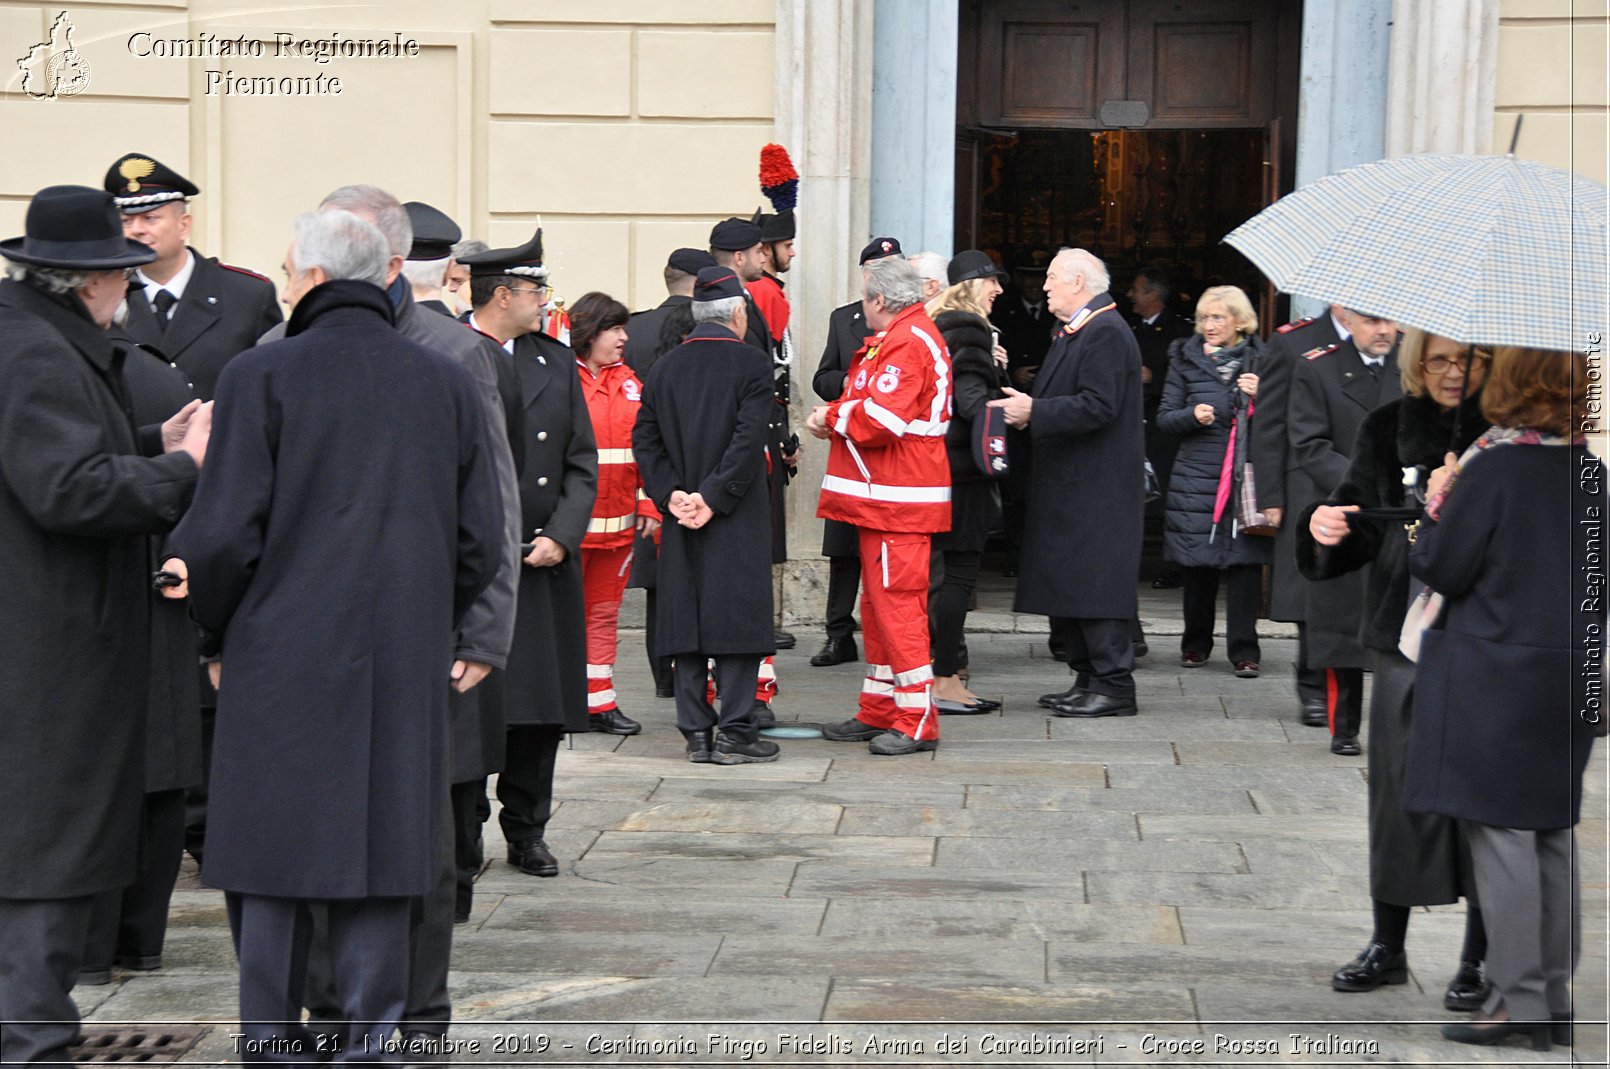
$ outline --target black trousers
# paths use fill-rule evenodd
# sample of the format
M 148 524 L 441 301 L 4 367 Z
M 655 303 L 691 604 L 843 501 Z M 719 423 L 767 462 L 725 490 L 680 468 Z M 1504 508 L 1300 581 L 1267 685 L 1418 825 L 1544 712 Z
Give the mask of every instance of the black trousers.
M 675 692 L 678 728 L 686 735 L 715 728 L 732 739 L 744 742 L 753 741 L 757 736 L 755 693 L 762 654 L 717 655 L 712 658 L 696 654 L 677 654 L 675 661 Z M 707 694 L 708 660 L 714 660 L 714 677 L 720 700 L 720 712 L 710 705 Z
M 1363 668 L 1330 668 L 1322 670 L 1321 674 L 1325 681 L 1325 701 L 1332 737 L 1357 737 L 1361 726 L 1363 709 L 1364 673 Z
M 935 550 L 936 574 L 930 587 L 929 608 L 930 631 L 933 641 L 933 670 L 936 677 L 955 676 L 964 662 L 962 655 L 966 618 L 981 568 L 983 555 L 981 551 Z
M 86 970 L 107 968 L 114 963 L 137 969 L 153 969 L 160 966 L 172 894 L 184 850 L 186 808 L 183 788 L 145 794 L 141 852 L 142 870 L 133 885 L 96 896 L 83 961 Z
M 0 1017 L 0 1062 L 11 1064 L 66 1060 L 66 1051 L 78 1034 L 79 1013 L 70 993 L 77 980 L 89 927 L 93 895 L 63 899 L 25 900 L 0 898 Z
M 1261 653 L 1257 632 L 1257 621 L 1261 603 L 1261 565 L 1241 565 L 1222 569 L 1199 567 L 1182 568 L 1182 586 L 1184 631 L 1181 642 L 1181 653 L 1197 653 L 1206 656 L 1213 650 L 1217 594 L 1222 576 L 1226 586 L 1227 602 L 1227 653 L 1231 663 L 1247 660 L 1261 661 Z
M 499 774 L 496 792 L 500 804 L 499 823 L 507 842 L 513 844 L 528 838 L 543 836 L 551 813 L 555 764 L 560 741 L 565 733 L 561 725 L 511 725 L 507 730 L 507 745 L 504 770 Z
M 657 589 L 650 587 L 645 590 L 646 599 L 645 610 L 645 647 L 653 678 L 657 688 L 669 685 L 672 680 L 672 658 L 665 656 L 657 656 L 653 653 L 657 632 L 656 616 L 657 602 Z
M 1133 677 L 1134 657 L 1131 635 L 1132 620 L 1052 617 L 1050 621 L 1052 641 L 1067 651 L 1069 665 L 1076 675 L 1075 686 L 1100 694 L 1116 697 L 1133 697 L 1136 690 Z
M 474 883 L 485 860 L 482 827 L 490 815 L 490 805 L 486 792 L 486 784 L 484 778 L 453 785 L 451 789 L 452 818 L 454 839 L 453 850 L 455 865 L 455 919 L 467 917 L 472 907 Z
M 400 897 L 328 900 L 282 898 L 226 892 L 226 905 L 239 966 L 240 1028 L 256 1059 L 267 1064 L 320 1065 L 320 1052 L 329 1050 L 300 1023 L 309 944 L 313 934 L 312 906 L 320 905 L 327 922 L 330 959 L 343 1028 L 333 1036 L 351 1059 L 383 1064 L 401 1064 L 398 1057 L 372 1054 L 359 1060 L 354 1054 L 378 1051 L 382 1041 L 389 1040 L 403 1018 L 408 987 L 410 898 Z
M 202 859 L 205 833 L 207 803 L 216 716 L 216 705 L 205 700 L 201 706 L 202 782 L 185 789 L 185 824 L 184 847 L 199 863 Z M 202 695 L 214 695 L 203 664 L 202 668 Z
M 854 630 L 853 614 L 859 588 L 861 568 L 859 554 L 847 556 L 829 556 L 829 576 L 826 613 L 826 635 L 831 638 L 841 638 L 852 637 Z
M 1306 623 L 1299 621 L 1297 625 L 1298 637 L 1298 647 L 1296 663 L 1294 667 L 1295 689 L 1300 702 L 1304 705 L 1315 704 L 1323 705 L 1327 703 L 1327 690 L 1324 670 L 1309 666 Z

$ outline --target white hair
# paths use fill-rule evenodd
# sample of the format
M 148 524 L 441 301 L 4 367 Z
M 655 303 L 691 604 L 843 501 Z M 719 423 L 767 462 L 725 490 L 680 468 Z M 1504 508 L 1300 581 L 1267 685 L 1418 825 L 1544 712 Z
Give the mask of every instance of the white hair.
M 745 301 L 741 295 L 709 301 L 692 301 L 691 312 L 695 323 L 728 323 L 733 319 L 738 308 L 744 305 Z
M 463 240 L 452 246 L 452 257 L 459 260 L 482 253 L 490 251 L 490 247 L 486 242 L 479 239 L 469 238 Z
M 919 276 L 939 283 L 942 288 L 948 285 L 948 259 L 936 252 L 924 251 L 909 257 L 909 261 Z
M 315 267 L 322 268 L 330 280 L 349 279 L 369 282 L 383 288 L 387 285 L 387 270 L 391 254 L 387 240 L 378 228 L 351 212 L 337 209 L 302 214 L 295 220 L 296 240 L 291 264 L 296 274 L 304 274 Z
M 1075 273 L 1084 276 L 1086 289 L 1093 294 L 1107 292 L 1110 287 L 1110 276 L 1103 262 L 1087 250 L 1063 247 L 1055 256 L 1048 270 L 1056 271 L 1064 281 L 1069 281 Z
M 405 208 L 393 195 L 373 185 L 358 184 L 341 187 L 327 195 L 318 207 L 320 211 L 345 210 L 371 223 L 386 239 L 391 255 L 406 257 L 413 244 L 413 229 Z
M 52 296 L 63 296 L 77 291 L 85 286 L 94 272 L 82 270 L 37 266 L 6 260 L 5 274 L 13 281 L 29 284 Z
M 867 262 L 862 269 L 866 297 L 881 297 L 886 308 L 891 311 L 898 311 L 922 302 L 924 298 L 923 283 L 915 268 L 906 260 L 896 257 L 890 257 Z
M 452 257 L 430 260 L 412 260 L 403 262 L 402 273 L 414 289 L 439 290 L 445 283 L 447 270 Z

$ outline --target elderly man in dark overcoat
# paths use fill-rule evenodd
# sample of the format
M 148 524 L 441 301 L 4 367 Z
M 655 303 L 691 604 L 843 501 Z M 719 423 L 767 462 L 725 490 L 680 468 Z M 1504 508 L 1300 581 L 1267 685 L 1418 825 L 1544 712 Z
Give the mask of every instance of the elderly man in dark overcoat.
M 0 609 L 0 632 L 8 655 L 0 660 L 0 749 L 8 765 L 0 785 L 0 961 L 0 1060 L 8 1064 L 63 1059 L 77 1032 L 78 1012 L 69 994 L 81 964 L 94 895 L 128 886 L 136 877 L 145 787 L 145 721 L 141 704 L 148 688 L 150 568 L 147 536 L 169 529 L 189 502 L 207 446 L 211 412 L 194 401 L 159 427 L 136 428 L 121 374 L 128 353 L 106 333 L 126 295 L 125 270 L 153 259 L 150 249 L 126 239 L 111 194 L 85 187 L 57 186 L 40 190 L 28 207 L 25 236 L 0 243 L 10 276 L 0 287 L 0 536 L 12 573 Z
M 385 236 L 354 214 L 336 209 L 300 216 L 286 262 L 291 317 L 285 339 L 240 354 L 220 376 L 216 477 L 205 478 L 171 545 L 189 565 L 193 613 L 222 657 L 204 881 L 224 890 L 239 962 L 242 1030 L 254 1049 L 313 1064 L 317 1056 L 298 1024 L 313 902 L 324 910 L 336 989 L 347 1021 L 345 1048 L 374 1052 L 398 1026 L 408 995 L 411 902 L 436 884 L 447 777 L 447 681 L 471 671 L 454 657 L 456 626 L 496 574 L 508 537 L 481 395 L 472 376 L 448 357 L 402 338 L 392 326 L 394 309 L 384 290 L 391 253 Z
M 1135 714 L 1134 655 L 1130 624 L 1139 609 L 1136 589 L 1142 541 L 1144 440 L 1140 349 L 1108 292 L 1109 276 L 1101 261 L 1082 249 L 1059 252 L 1048 269 L 1045 287 L 1050 311 L 1064 322 L 1027 395 L 1008 388 L 1008 397 L 990 404 L 1004 408 L 1009 425 L 1028 428 L 1035 454 L 1014 610 L 1050 616 L 1054 640 L 1067 648 L 1076 683 L 1067 691 L 1045 700 L 1057 716 L 1092 717 Z
M 545 843 L 559 742 L 567 732 L 587 732 L 585 616 L 580 553 L 597 490 L 597 447 L 576 370 L 575 352 L 544 332 L 548 276 L 539 229 L 525 245 L 466 256 L 459 261 L 471 272 L 469 325 L 499 344 L 518 375 L 522 405 L 524 466 L 519 478 L 521 562 L 513 647 L 505 673 L 506 754 L 497 789 L 508 862 L 530 876 L 558 876 L 559 862 Z
M 741 282 L 730 267 L 712 267 L 698 272 L 692 308 L 696 326 L 684 344 L 662 356 L 651 372 L 633 436 L 633 446 L 647 494 L 671 521 L 662 529 L 656 654 L 673 656 L 678 724 L 687 740 L 689 761 L 728 765 L 776 760 L 778 745 L 759 737 L 755 693 L 761 659 L 775 651 L 769 548 L 764 537 L 771 519 L 764 456 L 773 390 L 771 363 L 765 354 L 744 342 L 745 298 Z M 708 703 L 706 687 L 708 661 L 713 661 L 721 708 L 719 715 Z

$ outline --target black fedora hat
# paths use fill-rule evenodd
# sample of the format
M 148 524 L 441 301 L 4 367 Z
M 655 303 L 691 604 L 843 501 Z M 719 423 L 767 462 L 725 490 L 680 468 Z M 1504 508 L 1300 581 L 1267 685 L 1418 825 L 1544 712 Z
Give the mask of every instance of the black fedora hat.
M 72 270 L 110 270 L 146 264 L 156 259 L 156 252 L 144 244 L 124 237 L 122 218 L 111 193 L 78 185 L 60 185 L 43 188 L 31 200 L 25 219 L 25 236 L 0 242 L 0 256 L 20 264 Z

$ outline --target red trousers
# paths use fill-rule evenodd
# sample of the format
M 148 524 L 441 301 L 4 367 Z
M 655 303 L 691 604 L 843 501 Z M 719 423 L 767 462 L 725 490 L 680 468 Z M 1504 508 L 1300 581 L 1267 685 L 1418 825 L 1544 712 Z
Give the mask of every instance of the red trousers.
M 617 658 L 619 613 L 630 571 L 633 544 L 612 548 L 582 548 L 581 553 L 587 638 L 587 677 L 589 714 L 599 714 L 618 707 L 613 683 L 613 668 Z
M 867 669 L 856 718 L 869 725 L 897 730 L 915 739 L 938 739 L 938 719 L 931 693 L 933 676 L 927 607 L 931 562 L 929 533 L 884 532 L 859 528 L 862 575 L 861 622 Z

